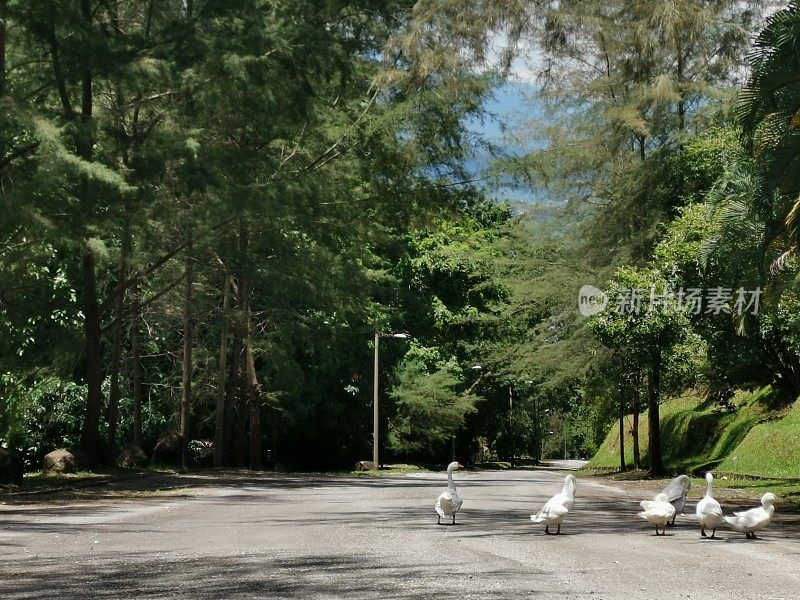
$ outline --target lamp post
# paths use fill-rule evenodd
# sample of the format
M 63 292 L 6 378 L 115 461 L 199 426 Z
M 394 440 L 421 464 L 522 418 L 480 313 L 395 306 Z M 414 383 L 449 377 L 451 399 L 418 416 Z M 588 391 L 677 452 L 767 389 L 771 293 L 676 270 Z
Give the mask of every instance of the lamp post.
M 379 469 L 379 343 L 381 338 L 385 338 L 406 339 L 410 337 L 408 333 L 395 333 L 391 334 L 376 332 L 374 339 L 374 370 L 373 389 L 374 393 L 373 398 L 373 469 Z

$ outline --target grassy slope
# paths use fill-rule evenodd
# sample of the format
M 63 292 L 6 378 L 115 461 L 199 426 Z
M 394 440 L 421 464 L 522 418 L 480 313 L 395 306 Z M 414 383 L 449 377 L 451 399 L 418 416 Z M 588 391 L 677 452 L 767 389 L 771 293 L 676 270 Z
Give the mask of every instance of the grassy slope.
M 780 477 L 791 476 L 792 468 L 800 478 L 800 405 L 787 414 L 769 412 L 762 402 L 770 397 L 772 391 L 767 388 L 756 392 L 738 392 L 732 401 L 737 410 L 730 412 L 718 410 L 697 393 L 690 392 L 662 404 L 661 410 L 662 432 L 662 447 L 666 464 L 676 471 L 699 472 L 711 468 L 728 473 Z M 614 425 L 587 468 L 593 469 L 616 469 L 619 465 L 619 444 L 618 425 Z M 647 411 L 640 418 L 639 438 L 643 464 L 647 464 Z M 632 437 L 630 433 L 631 417 L 627 415 L 625 442 L 626 463 L 632 466 Z M 780 446 L 773 440 L 780 440 Z
M 719 467 L 721 472 L 754 476 L 784 478 L 800 478 L 800 402 L 795 402 L 786 413 L 774 417 L 753 427 L 739 445 L 731 451 Z

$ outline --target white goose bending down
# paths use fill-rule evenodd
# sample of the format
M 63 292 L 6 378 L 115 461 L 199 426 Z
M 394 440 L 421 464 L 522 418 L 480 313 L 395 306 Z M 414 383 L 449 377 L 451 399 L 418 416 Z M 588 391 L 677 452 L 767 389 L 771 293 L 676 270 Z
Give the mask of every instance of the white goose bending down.
M 691 487 L 691 480 L 686 474 L 678 476 L 674 479 L 664 488 L 663 493 L 667 495 L 669 502 L 675 507 L 675 513 L 670 524 L 674 526 L 677 515 L 683 513 L 687 497 Z
M 663 492 L 656 495 L 654 501 L 642 501 L 640 504 L 644 510 L 637 515 L 648 521 L 656 526 L 656 535 L 662 535 L 666 535 L 666 524 L 675 516 L 675 507 L 670 503 L 667 495 Z M 659 526 L 662 527 L 663 533 L 659 534 Z
M 452 476 L 453 470 L 465 468 L 458 462 L 453 462 L 448 465 L 447 470 L 448 485 L 447 489 L 440 494 L 436 500 L 434 507 L 438 517 L 437 524 L 441 524 L 441 518 L 445 518 L 452 515 L 452 525 L 456 524 L 455 518 L 457 513 L 463 504 L 463 500 L 459 497 Z
M 725 519 L 734 531 L 745 533 L 748 539 L 757 539 L 755 534 L 768 526 L 773 518 L 775 510 L 774 503 L 776 499 L 774 493 L 768 492 L 762 497 L 761 502 L 762 506 L 758 507 L 742 512 L 737 512 L 731 517 L 725 517 Z
M 560 528 L 570 510 L 573 508 L 575 500 L 576 480 L 573 475 L 567 475 L 565 479 L 562 491 L 551 498 L 547 501 L 542 509 L 535 515 L 530 516 L 533 523 L 545 523 L 545 533 L 550 535 L 549 526 L 556 525 L 558 530 L 554 534 L 560 534 Z
M 704 497 L 696 504 L 696 514 L 700 525 L 702 537 L 707 537 L 706 529 L 712 529 L 711 539 L 714 539 L 716 530 L 724 521 L 722 510 L 720 504 L 713 496 L 713 476 L 711 472 L 706 473 L 707 489 Z

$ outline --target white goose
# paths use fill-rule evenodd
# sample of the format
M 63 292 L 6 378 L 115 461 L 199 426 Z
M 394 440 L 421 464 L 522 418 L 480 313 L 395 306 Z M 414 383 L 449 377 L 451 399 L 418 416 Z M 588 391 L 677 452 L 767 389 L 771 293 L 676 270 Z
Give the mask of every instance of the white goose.
M 713 496 L 713 476 L 711 472 L 706 473 L 707 489 L 704 497 L 696 504 L 696 514 L 700 524 L 702 537 L 707 537 L 706 529 L 712 529 L 711 539 L 715 539 L 715 530 L 724 522 L 723 513 L 720 504 Z
M 457 513 L 463 504 L 463 500 L 459 497 L 452 476 L 453 470 L 465 468 L 458 462 L 453 462 L 448 465 L 447 470 L 448 485 L 447 489 L 440 494 L 436 500 L 434 507 L 438 517 L 437 524 L 441 524 L 441 518 L 447 517 L 452 515 L 452 525 L 456 524 L 455 518 Z
M 656 495 L 654 501 L 642 501 L 640 504 L 644 510 L 637 515 L 648 521 L 656 526 L 656 535 L 662 535 L 666 535 L 666 525 L 675 515 L 675 507 L 670 503 L 667 495 L 662 492 Z M 663 533 L 659 534 L 659 526 L 662 527 Z
M 685 474 L 674 478 L 667 487 L 662 492 L 668 496 L 668 500 L 675 508 L 675 513 L 670 524 L 674 526 L 677 515 L 683 513 L 687 497 L 691 487 L 691 479 Z
M 563 488 L 561 492 L 555 495 L 547 501 L 542 509 L 535 515 L 530 516 L 533 523 L 545 523 L 545 533 L 550 535 L 549 526 L 557 525 L 556 535 L 560 533 L 560 528 L 566 516 L 573 507 L 575 502 L 576 480 L 573 475 L 567 475 L 565 479 Z
M 757 539 L 756 533 L 767 527 L 770 523 L 774 515 L 775 510 L 774 503 L 776 499 L 774 493 L 768 492 L 762 497 L 761 502 L 762 506 L 758 507 L 742 512 L 737 512 L 731 517 L 725 517 L 725 519 L 734 531 L 745 533 L 748 539 Z

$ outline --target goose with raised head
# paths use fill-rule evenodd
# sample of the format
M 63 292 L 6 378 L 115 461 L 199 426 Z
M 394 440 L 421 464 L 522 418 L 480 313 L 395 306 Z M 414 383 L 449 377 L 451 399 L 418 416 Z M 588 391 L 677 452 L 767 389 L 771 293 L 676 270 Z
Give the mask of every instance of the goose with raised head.
M 757 539 L 756 533 L 767 527 L 770 523 L 774 515 L 775 510 L 774 503 L 776 499 L 774 493 L 768 492 L 762 497 L 761 502 L 762 506 L 751 509 L 746 511 L 734 513 L 734 516 L 724 518 L 734 531 L 746 534 L 746 538 L 751 539 Z
M 448 485 L 446 490 L 441 493 L 437 498 L 434 507 L 438 517 L 437 524 L 441 525 L 441 519 L 452 515 L 452 525 L 456 525 L 456 514 L 461 508 L 463 501 L 458 495 L 453 479 L 452 474 L 454 470 L 460 470 L 464 468 L 459 462 L 453 462 L 448 465 L 447 470 Z
M 701 532 L 702 537 L 707 537 L 706 529 L 712 529 L 711 539 L 715 539 L 715 530 L 724 522 L 723 513 L 720 504 L 713 496 L 713 476 L 711 472 L 706 472 L 707 489 L 705 495 L 696 505 L 696 515 L 700 524 Z
M 637 515 L 648 521 L 656 526 L 656 535 L 666 535 L 666 525 L 675 515 L 675 507 L 670 503 L 667 495 L 663 492 L 656 495 L 654 501 L 642 501 L 640 504 L 644 510 Z M 661 526 L 663 533 L 659 534 L 659 526 Z
M 566 476 L 563 487 L 561 492 L 551 497 L 537 514 L 531 516 L 531 521 L 538 524 L 545 523 L 545 533 L 550 535 L 549 528 L 552 525 L 557 526 L 556 535 L 560 533 L 560 528 L 570 510 L 573 508 L 575 500 L 576 484 L 576 478 L 571 474 Z
M 670 525 L 674 526 L 677 515 L 683 514 L 685 503 L 691 487 L 691 479 L 685 474 L 677 477 L 670 482 L 664 489 L 662 493 L 666 494 L 669 501 L 675 509 L 675 514 L 672 519 Z

